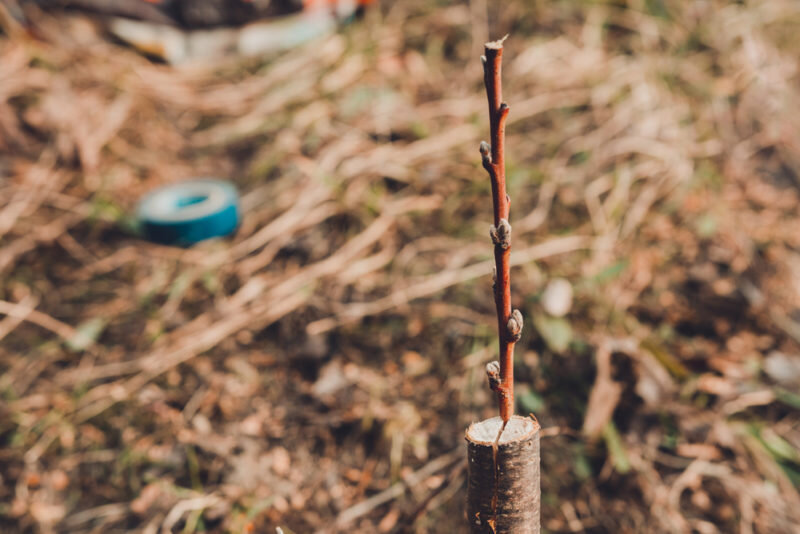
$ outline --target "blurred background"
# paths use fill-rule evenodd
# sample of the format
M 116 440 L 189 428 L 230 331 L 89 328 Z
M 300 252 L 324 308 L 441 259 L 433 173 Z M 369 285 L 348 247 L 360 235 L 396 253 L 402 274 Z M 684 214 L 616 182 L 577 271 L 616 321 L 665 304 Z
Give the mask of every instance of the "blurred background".
M 0 532 L 296 532 L 464 532 L 465 428 L 497 412 L 483 369 L 496 353 L 496 322 L 491 291 L 490 188 L 477 148 L 489 132 L 480 60 L 484 41 L 506 35 L 503 96 L 510 106 L 506 151 L 513 231 L 512 297 L 527 323 L 516 352 L 517 412 L 535 413 L 542 424 L 542 520 L 544 532 L 641 533 L 792 533 L 800 523 L 800 86 L 798 82 L 800 3 L 793 1 L 408 1 L 316 6 L 270 1 L 2 1 L 0 14 Z M 136 204 L 146 192 L 200 175 L 230 180 L 240 192 L 241 223 L 233 235 L 182 248 L 151 243 L 137 233 Z

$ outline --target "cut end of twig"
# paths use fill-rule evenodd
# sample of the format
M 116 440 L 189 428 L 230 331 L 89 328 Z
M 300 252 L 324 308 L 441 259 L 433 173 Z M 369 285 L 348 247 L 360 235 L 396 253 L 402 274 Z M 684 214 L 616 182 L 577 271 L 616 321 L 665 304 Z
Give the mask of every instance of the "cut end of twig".
M 493 391 L 497 391 L 500 386 L 501 382 L 500 375 L 500 365 L 498 361 L 493 361 L 486 364 L 486 372 L 488 379 L 490 387 Z
M 521 338 L 523 326 L 523 318 L 521 313 L 518 309 L 514 309 L 512 313 L 507 324 L 507 328 L 510 339 L 511 339 L 515 342 L 519 341 Z
M 507 33 L 505 36 L 498 40 L 485 43 L 485 48 L 493 50 L 499 50 L 503 48 L 504 41 L 510 36 Z

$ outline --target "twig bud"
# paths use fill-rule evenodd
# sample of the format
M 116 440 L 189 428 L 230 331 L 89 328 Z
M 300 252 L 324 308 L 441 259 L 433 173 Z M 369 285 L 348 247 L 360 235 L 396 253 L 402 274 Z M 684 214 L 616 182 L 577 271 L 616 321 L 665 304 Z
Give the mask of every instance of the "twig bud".
M 490 387 L 495 392 L 499 387 L 501 383 L 500 372 L 500 365 L 498 361 L 493 361 L 486 364 L 486 372 L 488 379 Z
M 486 166 L 491 164 L 492 160 L 490 152 L 491 152 L 491 146 L 485 141 L 481 141 L 479 148 L 480 153 L 482 158 L 482 163 Z
M 508 249 L 510 246 L 511 230 L 511 226 L 506 219 L 501 219 L 497 227 L 493 226 L 490 227 L 490 236 L 494 245 L 499 246 L 503 249 Z
M 510 338 L 516 343 L 521 338 L 523 325 L 523 318 L 521 313 L 518 309 L 514 309 L 508 321 L 507 326 L 508 333 Z

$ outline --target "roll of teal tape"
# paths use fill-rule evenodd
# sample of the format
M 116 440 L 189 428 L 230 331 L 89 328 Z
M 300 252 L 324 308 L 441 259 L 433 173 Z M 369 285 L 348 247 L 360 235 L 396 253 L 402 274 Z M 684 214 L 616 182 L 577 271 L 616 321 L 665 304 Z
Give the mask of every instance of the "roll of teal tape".
M 144 236 L 151 241 L 164 244 L 187 246 L 210 238 L 227 236 L 235 230 L 239 222 L 239 198 L 235 187 L 229 182 L 210 179 L 198 179 L 179 183 L 160 188 L 146 195 L 139 203 L 137 214 Z

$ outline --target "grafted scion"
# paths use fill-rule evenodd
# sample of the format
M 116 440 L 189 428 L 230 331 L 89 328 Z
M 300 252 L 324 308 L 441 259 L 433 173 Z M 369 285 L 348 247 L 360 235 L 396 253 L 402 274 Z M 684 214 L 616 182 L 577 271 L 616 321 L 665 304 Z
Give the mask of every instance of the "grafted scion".
M 468 445 L 468 465 L 467 514 L 471 534 L 540 534 L 540 486 L 539 423 L 534 419 L 514 415 L 513 368 L 513 349 L 522 336 L 523 320 L 521 312 L 511 307 L 510 276 L 511 225 L 509 221 L 510 201 L 506 188 L 504 161 L 504 128 L 509 109 L 502 101 L 501 64 L 504 39 L 485 44 L 485 55 L 481 57 L 489 106 L 491 143 L 481 142 L 480 151 L 483 166 L 490 175 L 494 215 L 490 231 L 494 251 L 493 290 L 498 322 L 499 358 L 487 364 L 485 369 L 490 387 L 497 395 L 501 415 L 471 425 L 465 434 Z
M 513 346 L 521 337 L 523 321 L 519 309 L 512 312 L 510 298 L 510 258 L 512 226 L 509 222 L 510 198 L 506 190 L 504 155 L 505 124 L 509 111 L 508 105 L 502 101 L 501 69 L 504 38 L 485 44 L 485 55 L 481 57 L 484 73 L 484 81 L 488 97 L 491 143 L 482 140 L 479 149 L 483 165 L 490 177 L 492 193 L 494 221 L 490 229 L 490 236 L 494 245 L 495 267 L 493 275 L 493 290 L 498 320 L 499 360 L 487 366 L 487 375 L 492 389 L 496 391 L 502 420 L 506 423 L 513 414 L 514 399 L 513 386 Z

